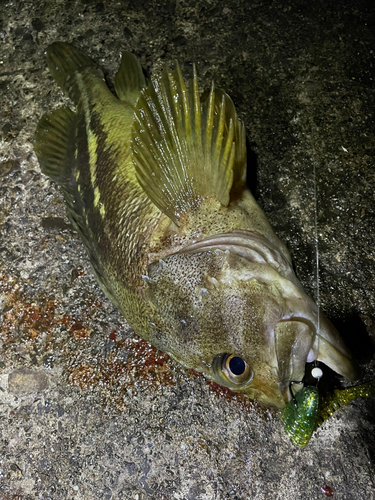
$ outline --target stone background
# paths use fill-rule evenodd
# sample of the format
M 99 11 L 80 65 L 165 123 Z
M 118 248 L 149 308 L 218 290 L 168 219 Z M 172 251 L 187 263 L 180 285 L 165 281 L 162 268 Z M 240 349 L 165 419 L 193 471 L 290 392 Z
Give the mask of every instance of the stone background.
M 135 336 L 96 285 L 83 247 L 67 220 L 60 190 L 41 174 L 31 143 L 41 114 L 68 102 L 47 72 L 44 50 L 55 39 L 74 42 L 104 68 L 109 79 L 113 78 L 123 49 L 135 52 L 150 77 L 178 58 L 185 77 L 192 75 L 192 63 L 196 62 L 202 87 L 208 87 L 212 79 L 230 94 L 247 129 L 249 145 L 249 183 L 279 236 L 291 250 L 298 275 L 309 293 L 316 296 L 316 261 L 314 195 L 314 169 L 316 173 L 320 300 L 322 308 L 342 333 L 362 369 L 364 381 L 374 377 L 375 299 L 374 191 L 375 13 L 372 1 L 201 0 L 130 0 L 121 2 L 81 0 L 0 1 L 0 500 L 59 499 L 209 500 L 276 499 L 367 499 L 375 497 L 375 398 L 350 404 L 324 423 L 304 450 L 295 449 L 285 434 L 278 413 L 216 387 L 197 374 L 185 370 Z M 326 369 L 325 386 L 328 391 L 345 384 Z

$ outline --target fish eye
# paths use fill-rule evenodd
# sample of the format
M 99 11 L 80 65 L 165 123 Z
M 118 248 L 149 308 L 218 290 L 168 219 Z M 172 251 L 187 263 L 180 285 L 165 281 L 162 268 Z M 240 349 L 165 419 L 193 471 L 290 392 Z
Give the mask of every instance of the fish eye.
M 231 354 L 225 353 L 227 354 L 221 354 L 215 357 L 213 364 L 214 370 L 217 374 L 224 384 L 229 382 L 231 384 L 239 386 L 246 384 L 251 380 L 253 374 L 248 364 L 241 357 Z
M 233 356 L 231 356 L 227 358 L 226 363 L 226 368 L 233 374 L 237 376 L 243 375 L 244 371 L 245 373 L 246 366 L 245 362 L 239 357 Z

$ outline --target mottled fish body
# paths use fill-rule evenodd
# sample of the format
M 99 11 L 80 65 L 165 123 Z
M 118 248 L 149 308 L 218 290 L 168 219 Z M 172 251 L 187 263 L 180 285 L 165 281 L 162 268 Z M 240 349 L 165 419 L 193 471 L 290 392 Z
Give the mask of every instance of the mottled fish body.
M 116 97 L 109 91 L 101 72 L 91 60 L 69 44 L 55 43 L 48 48 L 48 64 L 54 78 L 75 104 L 75 111 L 59 109 L 42 117 L 36 133 L 35 148 L 42 170 L 62 187 L 69 216 L 87 248 L 95 273 L 104 292 L 122 312 L 134 331 L 187 367 L 196 369 L 217 382 L 265 403 L 281 408 L 291 399 L 290 383 L 303 381 L 306 362 L 321 361 L 340 374 L 353 380 L 355 375 L 350 356 L 333 325 L 321 313 L 319 330 L 317 305 L 305 294 L 293 271 L 288 250 L 277 237 L 245 184 L 246 164 L 245 132 L 229 96 L 213 87 L 205 99 L 200 97 L 196 73 L 189 84 L 185 84 L 178 66 L 153 82 L 146 82 L 137 58 L 125 52 L 115 80 Z M 303 388 L 303 384 L 295 385 L 295 392 Z

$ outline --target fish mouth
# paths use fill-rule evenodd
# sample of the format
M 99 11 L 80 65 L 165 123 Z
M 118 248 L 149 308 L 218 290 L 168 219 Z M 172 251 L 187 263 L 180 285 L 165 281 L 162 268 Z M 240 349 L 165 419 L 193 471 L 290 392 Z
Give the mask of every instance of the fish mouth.
M 301 289 L 301 284 L 295 275 L 291 263 L 287 257 L 283 255 L 277 247 L 261 234 L 256 231 L 238 230 L 209 236 L 186 246 L 171 255 L 190 253 L 197 253 L 216 250 L 228 251 L 249 261 L 255 263 L 267 264 L 277 271 L 283 277 L 289 280 Z
M 301 317 L 290 320 L 279 321 L 275 327 L 275 347 L 278 366 L 279 388 L 286 404 L 297 392 L 303 388 L 309 373 L 307 366 L 312 363 L 320 362 L 346 378 L 353 381 L 358 378 L 358 371 L 351 358 L 350 353 L 341 340 L 337 331 L 325 316 L 321 313 L 319 326 L 307 321 L 301 321 Z

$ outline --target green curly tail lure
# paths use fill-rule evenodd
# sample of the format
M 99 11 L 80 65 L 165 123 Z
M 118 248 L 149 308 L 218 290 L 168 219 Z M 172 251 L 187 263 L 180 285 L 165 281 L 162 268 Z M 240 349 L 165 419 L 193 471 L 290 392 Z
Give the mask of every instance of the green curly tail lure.
M 355 399 L 375 396 L 375 379 L 367 383 L 342 390 L 336 390 L 331 394 L 321 399 L 317 388 L 312 386 L 308 386 L 299 391 L 283 410 L 281 418 L 286 432 L 295 446 L 301 448 L 307 445 L 318 425 L 329 418 L 339 408 L 348 404 Z
M 284 425 L 285 431 L 296 446 L 301 448 L 307 445 L 311 437 L 317 426 L 319 414 L 319 394 L 317 388 L 308 386 L 299 391 L 289 403 L 284 407 L 281 418 Z

